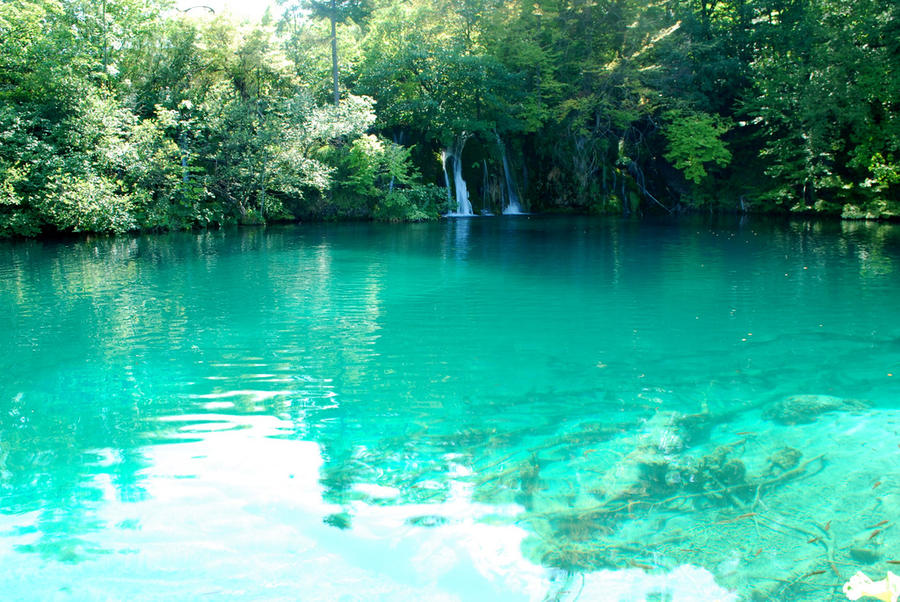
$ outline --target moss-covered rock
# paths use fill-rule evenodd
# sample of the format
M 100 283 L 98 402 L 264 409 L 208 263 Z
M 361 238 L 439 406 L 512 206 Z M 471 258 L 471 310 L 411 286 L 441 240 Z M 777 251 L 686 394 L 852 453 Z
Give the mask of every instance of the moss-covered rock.
M 826 395 L 807 395 L 790 396 L 775 403 L 764 412 L 764 417 L 782 424 L 799 424 L 810 423 L 824 413 L 836 411 L 852 411 L 864 409 L 869 406 L 862 401 L 842 398 Z

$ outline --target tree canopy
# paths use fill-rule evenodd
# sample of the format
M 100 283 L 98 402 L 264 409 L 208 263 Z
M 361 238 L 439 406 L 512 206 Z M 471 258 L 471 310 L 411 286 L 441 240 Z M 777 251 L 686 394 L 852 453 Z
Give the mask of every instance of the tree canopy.
M 0 4 L 0 235 L 30 235 L 52 231 L 99 232 L 183 228 L 284 219 L 430 219 L 448 210 L 441 151 L 453 148 L 477 208 L 497 213 L 515 194 L 531 209 L 624 213 L 686 209 L 816 212 L 854 218 L 896 217 L 900 212 L 900 24 L 900 7 L 888 0 L 670 0 L 653 3 L 635 0 L 282 0 L 280 16 L 250 23 L 202 11 L 177 12 L 162 0 L 11 0 Z

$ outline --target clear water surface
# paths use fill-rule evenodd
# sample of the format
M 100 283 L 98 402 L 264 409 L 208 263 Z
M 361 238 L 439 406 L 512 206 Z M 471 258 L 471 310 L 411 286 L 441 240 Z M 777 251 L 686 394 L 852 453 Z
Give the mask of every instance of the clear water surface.
M 423 225 L 304 225 L 234 231 L 0 244 L 0 597 L 7 599 L 561 600 L 842 599 L 838 587 L 859 569 L 879 580 L 900 561 L 900 232 L 899 226 L 858 223 L 774 223 L 752 218 L 653 222 L 519 216 L 455 220 Z

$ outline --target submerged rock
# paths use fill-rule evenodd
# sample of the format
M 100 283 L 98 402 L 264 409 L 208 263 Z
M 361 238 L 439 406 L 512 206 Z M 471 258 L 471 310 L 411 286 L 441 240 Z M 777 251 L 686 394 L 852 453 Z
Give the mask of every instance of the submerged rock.
M 784 424 L 798 424 L 811 423 L 822 414 L 835 411 L 852 411 L 865 409 L 869 406 L 864 402 L 857 400 L 847 399 L 826 395 L 793 395 L 775 403 L 763 413 L 765 418 Z
M 349 514 L 342 512 L 329 515 L 323 518 L 323 523 L 342 530 L 350 529 L 351 525 L 351 518 Z
M 873 532 L 865 531 L 861 532 L 851 541 L 849 549 L 849 554 L 855 561 L 866 564 L 871 564 L 880 560 L 884 552 L 884 541 L 882 532 L 878 530 Z
M 773 452 L 767 459 L 771 467 L 777 467 L 784 471 L 792 469 L 798 465 L 803 453 L 792 447 L 785 446 Z
M 411 526 L 426 527 L 435 527 L 445 525 L 448 521 L 446 517 L 435 515 L 423 515 L 408 518 L 405 523 Z
M 877 549 L 867 544 L 849 548 L 849 554 L 855 561 L 866 564 L 872 564 L 879 560 L 881 556 L 881 552 Z
M 686 473 L 685 484 L 688 488 L 699 491 L 720 489 L 724 486 L 733 487 L 746 484 L 747 471 L 745 465 L 740 459 L 731 457 L 733 450 L 730 446 L 719 446 L 714 450 L 693 463 L 685 467 L 684 472 Z

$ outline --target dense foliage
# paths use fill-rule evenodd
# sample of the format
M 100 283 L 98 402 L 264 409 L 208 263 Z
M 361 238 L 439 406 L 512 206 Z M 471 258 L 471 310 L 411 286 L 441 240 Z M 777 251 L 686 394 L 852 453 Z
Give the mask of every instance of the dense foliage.
M 900 6 L 889 0 L 671 0 L 654 3 L 630 0 L 279 0 L 280 17 L 247 24 L 198 8 L 182 14 L 161 0 L 8 0 L 0 4 L 0 234 L 33 235 L 43 231 L 109 231 L 180 228 L 290 218 L 430 219 L 449 209 L 442 155 L 458 161 L 476 211 L 501 211 L 514 197 L 530 208 L 632 213 L 693 208 L 751 211 L 814 211 L 854 218 L 900 215 Z

